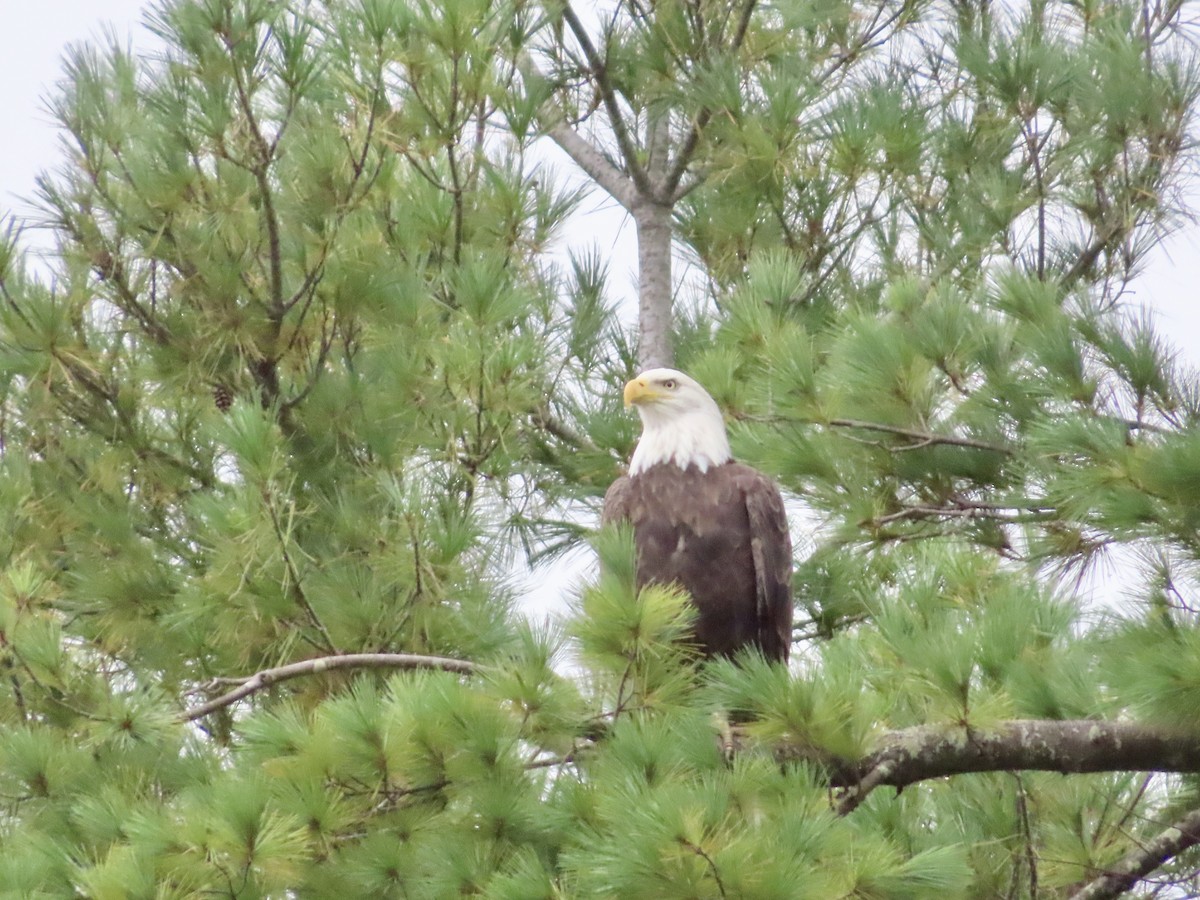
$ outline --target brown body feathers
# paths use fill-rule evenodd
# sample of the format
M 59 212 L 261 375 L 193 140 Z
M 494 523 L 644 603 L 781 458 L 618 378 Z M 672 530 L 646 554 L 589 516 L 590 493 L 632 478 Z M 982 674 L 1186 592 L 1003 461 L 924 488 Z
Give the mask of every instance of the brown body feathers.
M 695 640 L 704 654 L 730 656 L 745 647 L 757 647 L 768 660 L 787 661 L 792 627 L 791 571 L 792 557 L 785 510 L 777 487 L 765 474 L 731 460 L 703 471 L 692 465 L 686 469 L 672 463 L 660 463 L 614 482 L 605 496 L 602 523 L 628 521 L 633 527 L 637 557 L 637 584 L 679 584 L 689 592 L 698 611 L 695 628 Z

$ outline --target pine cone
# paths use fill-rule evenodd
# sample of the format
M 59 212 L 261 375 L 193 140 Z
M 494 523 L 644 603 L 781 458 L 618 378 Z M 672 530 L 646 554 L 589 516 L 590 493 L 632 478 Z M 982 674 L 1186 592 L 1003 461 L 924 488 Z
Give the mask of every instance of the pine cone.
M 228 411 L 232 404 L 234 399 L 233 393 L 226 385 L 220 384 L 213 389 L 213 398 L 216 406 L 223 413 Z

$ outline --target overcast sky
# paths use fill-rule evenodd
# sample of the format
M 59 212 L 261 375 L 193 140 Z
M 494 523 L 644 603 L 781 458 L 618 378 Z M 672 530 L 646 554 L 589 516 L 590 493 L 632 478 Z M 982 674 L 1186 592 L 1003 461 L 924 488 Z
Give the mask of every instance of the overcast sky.
M 0 30 L 0 121 L 5 122 L 4 137 L 0 142 L 0 210 L 21 214 L 28 210 L 22 199 L 33 195 L 35 177 L 39 172 L 56 164 L 59 154 L 57 134 L 44 102 L 61 76 L 63 53 L 68 44 L 103 37 L 103 28 L 111 24 L 122 41 L 132 39 L 135 47 L 151 47 L 153 37 L 139 24 L 146 0 L 38 0 L 4 4 L 4 26 Z

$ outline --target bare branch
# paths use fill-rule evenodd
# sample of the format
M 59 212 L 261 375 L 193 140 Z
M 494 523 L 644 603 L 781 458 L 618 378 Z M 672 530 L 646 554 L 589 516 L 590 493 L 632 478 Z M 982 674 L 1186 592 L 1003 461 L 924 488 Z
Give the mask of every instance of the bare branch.
M 599 92 L 607 113 L 616 143 L 634 184 L 640 193 L 648 195 L 653 194 L 649 177 L 640 163 L 637 148 L 632 140 L 607 70 L 606 63 L 592 43 L 586 29 L 570 4 L 566 1 L 562 7 L 562 15 L 583 52 L 590 69 L 590 74 Z
M 545 133 L 593 180 L 627 210 L 631 208 L 637 193 L 635 182 L 617 167 L 601 150 L 581 136 L 577 130 L 568 125 L 561 110 L 555 108 L 551 101 L 545 100 L 538 109 L 538 118 Z M 545 81 L 545 76 L 541 74 L 528 56 L 522 55 L 518 60 L 518 67 L 523 77 L 529 80 Z
M 543 123 L 547 134 L 581 169 L 627 210 L 631 210 L 636 194 L 634 183 L 599 150 L 563 121 L 552 124 Z
M 295 565 L 288 547 L 289 535 L 285 532 L 270 491 L 264 491 L 264 504 L 269 514 L 279 546 L 279 550 L 289 578 L 293 598 L 305 613 L 312 625 L 319 631 L 325 642 L 323 650 L 335 654 L 340 653 L 331 635 L 313 606 L 309 601 L 299 572 Z M 291 531 L 290 522 L 287 531 Z
M 907 452 L 937 445 L 955 446 L 988 451 L 1010 456 L 1017 452 L 1014 447 L 956 435 L 936 433 L 914 428 L 847 418 L 835 418 L 827 420 L 807 420 L 776 416 L 763 416 L 747 414 L 735 415 L 736 420 L 771 424 L 822 425 L 829 427 L 879 432 L 911 439 L 915 443 L 902 446 L 887 446 L 882 443 L 863 441 L 896 452 Z M 1155 434 L 1173 434 L 1171 429 L 1149 423 L 1132 420 L 1110 418 L 1109 421 L 1118 421 L 1131 432 L 1140 431 Z
M 919 520 L 944 518 L 991 519 L 1004 522 L 1045 521 L 1054 516 L 1056 510 L 1052 507 L 1033 505 L 1011 506 L 963 501 L 951 501 L 944 506 L 914 505 L 904 506 L 896 511 L 867 520 L 863 524 L 879 527 L 901 520 Z
M 1156 728 L 1139 723 L 1086 720 L 1014 720 L 979 730 L 960 726 L 921 726 L 885 733 L 878 747 L 861 761 L 835 763 L 832 783 L 844 790 L 836 805 L 837 812 L 843 816 L 857 808 L 874 788 L 885 784 L 899 789 L 924 780 L 968 773 L 1023 770 L 1086 773 L 1117 771 L 1143 771 L 1185 773 L 1200 773 L 1200 734 Z M 777 748 L 782 757 L 812 757 L 810 747 Z
M 671 110 L 655 110 L 647 112 L 647 127 L 646 168 L 651 189 L 648 193 L 649 197 L 667 206 L 673 203 L 669 191 L 663 189 L 672 141 L 671 128 Z
M 1115 864 L 1071 895 L 1070 900 L 1109 900 L 1125 893 L 1138 881 L 1183 851 L 1200 843 L 1200 809 L 1188 813 L 1169 827 Z
M 703 132 L 711 118 L 714 111 L 706 106 L 698 112 L 662 184 L 662 197 L 670 202 L 678 202 L 695 184 L 689 184 L 681 189 L 680 185 L 697 149 Z M 738 51 L 744 42 L 751 18 L 757 4 L 757 0 L 746 0 L 741 7 L 737 25 L 731 43 L 731 50 Z
M 1009 455 L 1014 452 L 1012 448 L 984 441 L 952 435 L 937 434 L 921 430 L 845 418 L 833 418 L 824 424 L 834 427 L 868 430 L 910 438 L 924 445 L 949 445 L 984 450 Z
M 740 421 L 745 421 L 772 424 L 813 425 L 878 432 L 908 438 L 914 441 L 914 445 L 886 448 L 895 451 L 908 451 L 934 445 L 957 446 L 994 452 L 1008 456 L 1016 452 L 1012 447 L 980 440 L 948 434 L 940 434 L 919 429 L 847 418 L 836 418 L 825 420 L 806 420 L 781 416 L 742 414 L 735 417 Z
M 596 444 L 586 433 L 575 430 L 565 422 L 554 415 L 548 403 L 533 411 L 532 416 L 534 424 L 541 428 L 554 437 L 576 448 L 583 448 L 591 452 L 601 452 Z
M 255 157 L 250 164 L 243 163 L 256 180 L 268 239 L 268 258 L 270 278 L 270 298 L 269 311 L 274 319 L 281 320 L 284 313 L 282 247 L 279 222 L 274 203 L 274 194 L 269 177 L 270 168 L 275 159 L 276 148 L 289 119 L 285 117 L 274 140 L 267 139 L 256 116 L 249 86 L 236 60 L 236 45 L 227 33 L 222 37 L 230 59 L 237 92 L 238 105 L 245 119 L 252 141 Z
M 405 669 L 431 669 L 471 675 L 481 670 L 478 665 L 467 660 L 412 654 L 388 653 L 358 653 L 319 657 L 260 671 L 242 679 L 232 679 L 239 685 L 234 689 L 185 712 L 179 717 L 183 722 L 195 721 L 236 702 L 271 685 L 299 677 L 341 669 L 386 668 Z M 217 679 L 212 684 L 230 683 L 230 679 Z

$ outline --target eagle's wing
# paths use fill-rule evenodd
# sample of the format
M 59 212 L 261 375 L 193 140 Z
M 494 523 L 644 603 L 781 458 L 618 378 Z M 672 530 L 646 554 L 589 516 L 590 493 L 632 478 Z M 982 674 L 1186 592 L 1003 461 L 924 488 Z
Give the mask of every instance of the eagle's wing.
M 631 485 L 629 476 L 620 476 L 610 486 L 605 495 L 601 515 L 601 527 L 629 520 L 629 506 L 631 498 Z
M 793 621 L 793 608 L 791 592 L 792 551 L 785 508 L 777 487 L 769 478 L 755 471 L 754 478 L 746 485 L 744 494 L 751 536 L 751 549 L 755 570 L 757 623 L 760 647 L 767 660 L 786 661 L 790 650 Z

